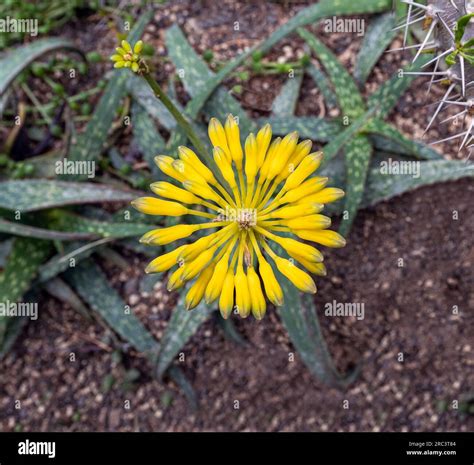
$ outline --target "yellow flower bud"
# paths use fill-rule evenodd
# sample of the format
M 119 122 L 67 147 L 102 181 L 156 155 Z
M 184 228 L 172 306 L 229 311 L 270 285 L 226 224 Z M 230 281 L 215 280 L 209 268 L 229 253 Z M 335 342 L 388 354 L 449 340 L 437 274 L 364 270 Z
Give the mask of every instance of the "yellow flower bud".
M 333 202 L 338 200 L 344 196 L 345 194 L 342 189 L 329 187 L 330 188 L 325 188 L 318 192 L 306 198 L 301 199 L 298 203 L 307 202 L 315 202 L 324 204 Z
M 245 144 L 245 173 L 247 178 L 247 182 L 250 182 L 254 180 L 258 169 L 257 162 L 258 148 L 256 138 L 252 132 L 247 138 Z
M 161 182 L 155 182 L 150 185 L 151 190 L 156 194 L 163 197 L 183 203 L 188 204 L 201 204 L 202 200 L 190 192 L 167 182 L 159 181 Z
M 185 267 L 183 266 L 178 268 L 171 274 L 167 284 L 167 290 L 170 291 L 178 289 L 183 286 L 184 282 L 185 282 L 182 278 L 183 272 L 185 271 Z
M 248 285 L 247 277 L 243 269 L 243 265 L 237 266 L 237 271 L 235 275 L 234 283 L 235 283 L 236 304 L 239 315 L 243 318 L 246 318 L 250 314 L 251 308 L 251 300 L 250 293 Z
M 318 243 L 325 246 L 336 248 L 340 248 L 345 246 L 346 242 L 344 238 L 338 233 L 334 231 L 330 230 L 295 230 L 295 234 L 302 239 Z
M 204 184 L 207 184 L 207 181 L 205 179 L 191 164 L 180 159 L 173 161 L 172 165 L 175 170 L 182 174 L 182 175 L 186 181 L 188 180 L 193 181 Z
M 187 246 L 188 245 L 182 245 L 174 250 L 158 257 L 149 263 L 145 270 L 146 273 L 155 273 L 167 271 L 178 263 L 180 255 Z
M 206 268 L 200 275 L 195 282 L 191 287 L 188 292 L 185 299 L 185 305 L 187 310 L 190 310 L 196 307 L 201 301 L 203 297 L 205 290 L 212 275 L 214 270 L 214 265 L 213 265 Z
M 214 159 L 219 169 L 227 183 L 232 187 L 235 187 L 236 185 L 235 175 L 230 162 L 227 159 L 222 149 L 217 146 L 214 150 Z
M 294 206 L 290 206 L 279 209 L 274 211 L 269 214 L 269 218 L 277 218 L 290 219 L 308 215 L 315 213 L 319 213 L 325 207 L 321 204 L 315 203 L 305 203 L 300 205 Z
M 227 119 L 224 127 L 227 140 L 232 159 L 235 163 L 237 168 L 240 170 L 242 167 L 243 153 L 240 141 L 240 130 L 235 118 L 230 114 Z
M 272 239 L 284 248 L 287 253 L 291 255 L 297 255 L 302 256 L 306 258 L 311 261 L 318 262 L 323 261 L 323 257 L 320 251 L 319 251 L 314 247 L 291 238 L 284 238 L 277 236 L 272 236 Z
M 217 298 L 221 292 L 227 272 L 228 268 L 229 257 L 229 253 L 226 253 L 217 263 L 214 272 L 205 292 L 205 299 L 208 304 L 214 302 Z
M 299 218 L 296 218 L 284 221 L 283 224 L 291 229 L 323 229 L 328 228 L 331 224 L 331 219 L 323 215 L 319 215 L 310 215 Z
M 200 225 L 175 225 L 177 226 L 166 227 L 168 228 L 155 229 L 149 232 L 142 236 L 140 242 L 148 244 L 159 245 L 164 245 L 175 241 L 181 239 L 186 238 L 199 229 Z
M 212 247 L 204 251 L 200 254 L 193 260 L 190 262 L 186 262 L 186 269 L 182 276 L 183 280 L 190 280 L 197 276 L 209 263 L 212 259 L 215 253 L 216 247 Z
M 251 307 L 252 313 L 257 320 L 261 320 L 264 316 L 266 311 L 266 303 L 264 295 L 261 286 L 260 280 L 258 276 L 253 267 L 249 267 L 247 271 L 247 275 L 248 287 L 250 291 Z
M 179 182 L 183 182 L 186 180 L 183 174 L 175 169 L 173 166 L 174 159 L 172 157 L 161 155 L 154 158 L 156 164 L 161 171 L 168 176 L 179 181 Z
M 297 256 L 293 256 L 294 259 L 310 272 L 319 276 L 326 276 L 327 273 L 326 268 L 323 262 L 312 262 L 308 260 L 303 257 Z
M 316 293 L 316 286 L 313 279 L 305 272 L 299 268 L 294 265 L 294 263 L 289 260 L 276 256 L 275 255 L 274 259 L 278 269 L 282 274 L 294 284 L 297 288 L 303 292 L 312 293 Z
M 295 149 L 298 141 L 298 134 L 296 131 L 289 134 L 282 139 L 281 143 L 278 148 L 273 157 L 273 161 L 270 165 L 267 177 L 269 179 L 273 179 L 282 172 L 288 161 L 288 160 Z
M 232 160 L 224 128 L 220 122 L 220 121 L 215 118 L 211 118 L 209 124 L 208 131 L 209 137 L 214 147 L 219 147 L 223 150 L 226 157 L 229 162 Z
M 135 54 L 140 54 L 143 48 L 143 42 L 144 41 L 140 40 L 139 41 L 138 40 L 134 46 L 133 50 Z
M 284 189 L 288 191 L 297 187 L 316 170 L 320 166 L 322 158 L 322 152 L 318 152 L 307 156 L 304 158 L 294 172 L 290 174 L 285 183 Z
M 310 195 L 315 193 L 322 189 L 326 185 L 328 181 L 328 177 L 314 177 L 309 179 L 299 186 L 285 193 L 281 199 L 280 203 L 291 203 L 303 199 L 307 200 Z
M 228 318 L 233 308 L 234 302 L 234 274 L 231 268 L 227 270 L 223 284 L 222 289 L 219 300 L 219 308 L 222 316 L 226 319 Z
M 131 202 L 132 206 L 137 210 L 143 213 L 151 215 L 176 216 L 181 216 L 187 214 L 188 209 L 180 203 L 168 201 L 163 200 L 152 197 L 143 197 L 135 200 Z
M 272 130 L 270 125 L 266 124 L 264 127 L 259 130 L 256 137 L 257 149 L 257 167 L 260 168 L 264 163 L 271 140 L 272 134 Z
M 264 285 L 265 291 L 268 298 L 274 305 L 279 306 L 283 305 L 283 293 L 281 288 L 273 272 L 271 265 L 261 256 L 259 259 L 259 273 L 262 278 Z
M 196 154 L 190 149 L 181 145 L 178 149 L 179 156 L 181 160 L 190 165 L 198 174 L 204 178 L 206 182 L 215 184 L 216 180 L 211 170 L 204 165 L 200 160 Z

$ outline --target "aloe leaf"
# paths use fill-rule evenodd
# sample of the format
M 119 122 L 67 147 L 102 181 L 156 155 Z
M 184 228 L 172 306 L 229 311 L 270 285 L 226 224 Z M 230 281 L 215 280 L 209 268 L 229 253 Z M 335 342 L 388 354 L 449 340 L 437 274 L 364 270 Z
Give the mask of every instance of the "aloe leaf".
M 281 90 L 274 100 L 272 106 L 272 116 L 281 118 L 291 116 L 293 116 L 297 105 L 302 81 L 303 75 L 299 74 L 288 78 Z
M 188 401 L 192 410 L 197 411 L 199 406 L 198 402 L 198 398 L 196 393 L 192 385 L 188 379 L 185 375 L 182 369 L 176 366 L 171 366 L 168 371 L 168 374 L 172 380 L 176 383 L 178 387 L 182 390 Z
M 131 312 L 130 308 L 116 291 L 109 283 L 105 275 L 95 262 L 90 259 L 87 259 L 65 274 L 66 281 L 75 289 L 84 302 L 99 315 L 118 334 L 125 340 L 130 343 L 140 352 L 147 353 L 151 356 L 158 351 L 158 343 L 146 329 L 137 317 Z
M 415 151 L 419 153 L 425 159 L 441 159 L 441 155 L 429 146 L 421 142 L 415 140 L 411 140 L 412 144 L 408 145 L 394 138 L 390 139 L 376 134 L 370 134 L 369 137 L 373 145 L 378 151 L 387 152 L 408 156 L 410 156 L 410 152 Z
M 205 62 L 198 56 L 187 40 L 180 28 L 175 25 L 168 29 L 165 36 L 168 52 L 171 59 L 176 67 L 187 92 L 193 97 L 202 93 L 206 93 L 208 89 L 213 87 L 213 83 L 212 79 L 215 75 L 207 66 Z M 254 128 L 253 123 L 241 107 L 238 101 L 235 100 L 226 89 L 219 89 L 209 98 L 209 102 L 204 106 L 204 113 L 209 117 L 213 116 L 223 120 L 229 112 L 239 118 L 239 125 L 243 134 L 248 133 Z M 186 109 L 186 113 L 193 119 L 195 119 L 201 108 L 196 109 L 193 105 L 191 100 Z
M 425 145 L 412 140 L 405 136 L 395 128 L 389 124 L 379 119 L 375 119 L 370 121 L 365 128 L 369 133 L 379 135 L 395 143 L 404 148 L 404 153 L 420 159 L 429 159 L 427 160 L 442 159 L 441 155 Z
M 363 135 L 357 135 L 346 145 L 345 150 L 346 174 L 346 190 L 344 210 L 347 215 L 342 221 L 339 232 L 345 237 L 348 233 L 355 218 L 364 193 L 365 183 L 373 149 L 368 138 Z
M 0 318 L 0 361 L 5 357 L 12 347 L 16 340 L 20 335 L 23 329 L 28 321 L 28 318 L 24 317 L 18 317 L 20 318 L 15 318 L 5 326 L 5 327 L 2 331 L 2 322 Z M 4 334 L 1 332 L 4 331 Z
M 387 117 L 404 93 L 418 76 L 404 73 L 400 76 L 397 72 L 392 78 L 385 82 L 374 92 L 367 98 L 367 104 L 369 109 L 376 108 L 375 116 L 380 119 Z M 431 59 L 431 55 L 419 57 L 415 63 L 411 64 L 402 71 L 407 72 L 416 72 L 421 70 L 421 67 Z
M 339 105 L 343 113 L 352 119 L 359 117 L 365 112 L 365 104 L 356 84 L 353 79 L 342 64 L 338 60 L 336 56 L 320 41 L 312 34 L 304 29 L 298 29 L 298 34 L 305 40 L 308 45 L 316 54 L 326 71 L 333 84 L 335 93 L 337 97 Z
M 29 288 L 38 271 L 39 266 L 44 262 L 50 252 L 51 247 L 50 242 L 28 238 L 15 238 L 5 266 L 3 270 L 0 274 L 0 302 L 4 303 L 13 302 L 18 302 Z M 0 316 L 0 345 L 1 347 L 9 322 L 9 317 Z
M 112 241 L 112 238 L 104 238 L 97 241 L 85 244 L 75 243 L 68 244 L 68 245 L 65 249 L 64 253 L 56 255 L 46 262 L 39 268 L 37 281 L 40 283 L 46 282 L 61 273 L 69 269 L 74 269 L 77 264 L 89 257 L 100 248 Z
M 371 21 L 368 29 L 365 34 L 358 54 L 355 61 L 354 72 L 354 77 L 359 86 L 363 87 L 373 68 L 385 50 L 399 32 L 393 28 L 396 26 L 396 15 L 392 12 L 387 12 L 375 18 Z
M 296 130 L 301 138 L 306 138 L 317 141 L 326 142 L 331 140 L 337 135 L 343 131 L 344 127 L 336 121 L 315 117 L 271 117 L 267 118 L 261 118 L 256 121 L 259 128 L 268 123 L 271 125 L 273 134 L 278 135 L 285 135 Z
M 165 129 L 169 131 L 176 128 L 176 122 L 171 114 L 160 100 L 155 96 L 153 92 L 145 81 L 134 74 L 130 74 L 127 81 L 127 90 L 132 96 L 135 102 L 135 105 L 139 105 L 144 110 L 153 118 L 159 122 Z M 134 113 L 132 107 L 132 114 Z
M 102 185 L 94 183 L 81 183 L 46 180 L 15 180 L 0 182 L 0 207 L 9 210 L 26 212 L 67 205 L 115 202 L 128 202 L 136 198 L 139 194 L 133 191 L 120 190 L 106 185 Z
M 39 239 L 56 240 L 63 241 L 87 239 L 93 236 L 90 234 L 75 232 L 67 232 L 51 230 L 28 225 L 18 222 L 11 222 L 0 218 L 0 232 L 18 236 L 35 238 Z
M 467 177 L 474 178 L 474 166 L 461 161 L 446 160 L 433 160 L 420 162 L 420 176 L 416 177 L 404 174 L 390 175 L 381 173 L 381 166 L 377 167 L 370 170 L 364 195 L 363 206 L 369 206 L 423 186 L 431 185 L 440 182 L 452 181 Z
M 7 88 L 17 76 L 35 60 L 48 53 L 59 50 L 69 50 L 78 53 L 85 58 L 82 52 L 71 41 L 59 38 L 48 38 L 46 39 L 40 39 L 12 50 L 0 59 L 0 95 L 3 95 Z
M 79 135 L 68 156 L 71 161 L 97 161 L 100 157 L 118 108 L 121 101 L 127 93 L 127 79 L 129 75 L 128 70 L 123 70 L 114 73 L 112 77 L 108 83 L 84 132 Z M 152 12 L 150 11 L 141 16 L 135 24 L 128 37 L 129 42 L 134 43 L 140 38 L 146 25 L 150 20 Z M 87 175 L 78 174 L 74 175 L 62 175 L 61 178 L 76 179 L 85 179 Z
M 305 364 L 313 375 L 326 384 L 332 387 L 343 388 L 347 386 L 353 379 L 352 375 L 346 378 L 339 374 L 333 362 L 321 331 L 314 303 L 309 298 L 302 302 L 299 291 L 286 279 L 279 279 L 285 298 L 283 306 L 276 308 L 294 346 Z
M 201 302 L 196 308 L 190 311 L 186 311 L 184 301 L 186 292 L 182 292 L 177 306 L 173 311 L 171 318 L 161 341 L 161 348 L 158 357 L 157 371 L 160 378 L 172 362 L 174 358 L 196 332 L 201 325 L 206 321 L 214 310 L 214 308 L 210 308 L 205 302 Z
M 90 314 L 87 308 L 82 301 L 66 282 L 61 279 L 57 277 L 46 282 L 43 287 L 50 295 L 62 302 L 68 305 L 79 313 L 86 318 L 90 318 Z
M 143 158 L 147 163 L 153 175 L 155 180 L 164 180 L 164 175 L 157 167 L 154 159 L 159 153 L 164 153 L 166 146 L 166 142 L 160 134 L 157 129 L 154 122 L 146 111 L 142 107 L 135 103 L 132 106 L 132 111 L 133 137 L 135 143 L 143 154 Z
M 337 98 L 333 91 L 331 83 L 324 72 L 311 63 L 305 70 L 312 78 L 315 84 L 318 88 L 323 96 L 327 106 L 330 108 L 337 107 Z
M 248 342 L 237 329 L 234 323 L 231 318 L 226 319 L 222 318 L 216 311 L 215 315 L 215 319 L 218 326 L 222 331 L 225 338 L 230 341 L 235 343 L 241 346 L 248 346 L 249 344 Z

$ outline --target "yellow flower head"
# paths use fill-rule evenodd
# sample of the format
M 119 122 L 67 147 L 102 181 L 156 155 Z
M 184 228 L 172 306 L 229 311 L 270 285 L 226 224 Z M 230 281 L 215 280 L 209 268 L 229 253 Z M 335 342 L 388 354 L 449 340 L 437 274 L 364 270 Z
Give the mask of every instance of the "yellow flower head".
M 114 68 L 130 68 L 133 72 L 137 73 L 140 68 L 140 61 L 141 57 L 140 54 L 143 48 L 143 43 L 140 39 L 133 47 L 126 40 L 122 40 L 121 47 L 116 47 L 116 53 L 109 58 L 116 63 L 114 63 Z
M 193 151 L 185 147 L 178 148 L 178 159 L 162 156 L 155 157 L 157 164 L 162 171 L 182 187 L 166 182 L 152 183 L 152 191 L 163 198 L 144 197 L 132 202 L 136 209 L 146 214 L 175 216 L 192 215 L 199 217 L 201 221 L 152 230 L 142 237 L 141 242 L 159 245 L 174 243 L 198 233 L 202 236 L 190 243 L 178 244 L 174 250 L 154 259 L 145 270 L 150 273 L 167 271 L 176 267 L 170 275 L 167 288 L 171 290 L 180 288 L 188 281 L 193 281 L 185 300 L 187 309 L 195 308 L 203 298 L 208 303 L 217 302 L 222 315 L 227 318 L 233 309 L 244 319 L 251 313 L 259 320 L 265 316 L 267 299 L 275 305 L 282 305 L 284 296 L 274 272 L 275 268 L 302 292 L 316 293 L 316 285 L 308 272 L 323 277 L 326 273 L 321 252 L 314 246 L 304 243 L 300 239 L 331 247 L 345 246 L 345 239 L 337 233 L 327 229 L 331 223 L 329 218 L 320 214 L 325 203 L 336 201 L 345 194 L 341 189 L 326 187 L 328 178 L 312 176 L 321 164 L 322 152 L 311 153 L 311 141 L 298 142 L 297 132 L 272 140 L 271 126 L 267 124 L 255 135 L 250 133 L 242 148 L 238 123 L 231 114 L 224 125 L 213 117 L 209 124 L 209 136 L 213 145 L 214 167 L 207 167 Z M 279 257 L 271 244 L 277 244 L 288 256 Z M 220 173 L 225 183 L 221 184 L 213 173 Z

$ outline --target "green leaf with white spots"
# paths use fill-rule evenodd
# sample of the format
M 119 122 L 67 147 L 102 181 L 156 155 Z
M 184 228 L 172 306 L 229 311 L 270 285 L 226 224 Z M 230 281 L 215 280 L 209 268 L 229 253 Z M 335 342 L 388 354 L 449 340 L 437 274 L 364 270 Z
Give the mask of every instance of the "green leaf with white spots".
M 77 141 L 73 144 L 70 152 L 67 158 L 72 161 L 95 161 L 99 160 L 120 103 L 127 93 L 127 82 L 130 72 L 127 68 L 123 70 L 116 70 L 108 83 L 84 132 L 77 137 Z M 129 42 L 134 43 L 140 38 L 146 25 L 151 18 L 152 12 L 150 11 L 141 16 L 137 21 L 127 38 Z M 61 175 L 62 178 L 74 179 L 78 180 L 87 178 L 87 175 L 81 174 L 73 175 Z
M 465 163 L 464 161 L 442 160 L 432 160 L 423 162 L 413 161 L 409 161 L 410 165 L 406 165 L 411 169 L 414 174 L 384 174 L 381 166 L 371 168 L 368 178 L 362 206 L 371 206 L 377 203 L 423 186 L 431 185 L 440 182 L 454 181 L 466 177 L 474 178 L 474 165 Z M 418 175 L 413 167 L 417 167 L 412 163 L 419 163 L 419 171 Z
M 280 277 L 279 282 L 282 288 L 284 296 L 284 303 L 281 307 L 277 307 L 278 313 L 285 327 L 294 346 L 312 375 L 331 387 L 344 388 L 353 381 L 355 373 L 345 377 L 338 373 L 330 354 L 320 328 L 319 322 L 312 296 L 305 296 L 302 302 L 301 293 L 287 279 L 283 279 L 277 271 L 275 275 Z
M 33 62 L 42 56 L 49 53 L 60 50 L 69 50 L 78 53 L 85 59 L 84 55 L 76 46 L 73 42 L 60 38 L 48 38 L 44 39 L 40 39 L 14 49 L 5 55 L 0 60 L 0 95 L 3 95 L 9 86 L 19 74 Z
M 50 242 L 28 238 L 16 238 L 9 253 L 6 264 L 0 275 L 0 303 L 6 305 L 10 302 L 15 303 L 19 302 L 24 294 L 30 289 L 32 282 L 37 274 L 39 266 L 45 261 L 50 252 L 51 248 Z M 4 316 L 0 316 L 0 347 L 1 347 L 8 327 L 11 322 L 9 321 L 10 317 Z
M 132 114 L 133 136 L 134 141 L 142 153 L 144 159 L 147 163 L 153 175 L 155 181 L 162 180 L 165 178 L 163 174 L 156 165 L 154 159 L 157 155 L 165 153 L 166 145 L 165 141 L 158 131 L 154 122 L 146 111 L 139 105 L 135 103 L 132 106 Z
M 13 181 L 5 181 L 0 183 L 0 208 L 16 211 L 27 212 L 68 205 L 100 203 L 129 202 L 141 194 L 131 190 L 122 190 L 105 185 L 93 183 L 82 183 L 46 180 L 15 180 Z
M 347 214 L 347 218 L 343 218 L 339 232 L 345 237 L 349 232 L 364 194 L 365 183 L 373 149 L 368 138 L 364 135 L 356 135 L 345 147 L 346 181 L 346 190 L 344 210 Z
M 372 94 L 367 98 L 367 104 L 369 109 L 376 108 L 375 116 L 378 118 L 383 119 L 388 116 L 399 100 L 412 83 L 418 76 L 414 75 L 396 73 L 392 78 L 385 82 Z M 402 71 L 407 72 L 415 72 L 420 71 L 422 66 L 431 59 L 432 55 L 419 57 L 415 63 L 411 64 Z
M 271 124 L 273 134 L 284 136 L 293 131 L 298 131 L 300 137 L 322 142 L 326 142 L 331 140 L 338 134 L 343 131 L 344 127 L 336 121 L 332 120 L 315 117 L 270 117 L 268 118 L 261 118 L 257 120 L 257 126 L 261 127 L 267 123 Z
M 133 345 L 139 351 L 145 353 L 152 357 L 157 353 L 159 346 L 157 342 L 140 321 L 131 311 L 129 306 L 109 283 L 105 275 L 95 262 L 88 258 L 72 269 L 65 273 L 66 280 L 73 287 L 84 302 L 93 310 L 118 334 L 126 341 Z
M 161 349 L 158 356 L 158 360 L 157 371 L 159 376 L 162 376 L 175 357 L 199 328 L 210 316 L 215 308 L 210 308 L 205 302 L 201 302 L 197 307 L 190 311 L 185 309 L 185 297 L 186 291 L 182 292 L 177 306 L 173 311 L 171 318 L 161 341 Z
M 364 85 L 373 68 L 385 50 L 397 35 L 398 31 L 394 29 L 396 22 L 396 15 L 392 12 L 387 12 L 371 20 L 370 24 L 365 34 L 358 54 L 355 61 L 354 72 L 354 78 L 361 88 Z
M 410 152 L 414 151 L 420 154 L 419 156 L 425 159 L 442 159 L 441 155 L 429 146 L 421 142 L 415 140 L 411 140 L 411 144 L 407 144 L 404 140 L 400 141 L 394 138 L 390 139 L 380 135 L 374 134 L 370 134 L 369 137 L 373 145 L 378 151 L 387 152 L 409 156 L 410 156 Z
M 337 107 L 337 98 L 332 88 L 331 83 L 324 72 L 311 63 L 305 70 L 312 78 L 315 84 L 323 96 L 327 107 L 332 108 Z
M 274 100 L 272 106 L 272 116 L 282 118 L 290 116 L 293 116 L 298 102 L 301 86 L 303 75 L 301 74 L 292 77 L 288 77 L 281 90 Z
M 380 136 L 393 142 L 403 148 L 405 154 L 418 158 L 432 160 L 443 158 L 436 151 L 425 145 L 412 140 L 405 136 L 395 128 L 389 124 L 379 119 L 369 121 L 365 129 L 368 133 Z
M 320 41 L 312 34 L 304 29 L 298 29 L 298 34 L 305 40 L 308 45 L 316 54 L 319 60 L 324 67 L 333 85 L 338 101 L 340 107 L 344 115 L 347 115 L 350 119 L 354 119 L 362 115 L 365 111 L 365 105 L 362 97 L 353 79 L 342 64 L 338 60 L 336 56 Z

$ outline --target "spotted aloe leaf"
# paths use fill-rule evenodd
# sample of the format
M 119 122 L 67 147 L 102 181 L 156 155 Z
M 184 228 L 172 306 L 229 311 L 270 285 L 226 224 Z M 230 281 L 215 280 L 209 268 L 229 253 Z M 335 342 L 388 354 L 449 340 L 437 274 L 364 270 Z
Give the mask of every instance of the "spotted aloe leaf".
M 157 367 L 158 375 L 162 376 L 175 357 L 199 328 L 210 316 L 215 309 L 210 307 L 204 302 L 201 302 L 196 308 L 190 311 L 185 309 L 185 292 L 183 292 L 180 297 L 177 307 L 174 311 L 161 341 L 161 349 L 158 358 L 158 363 Z
M 94 183 L 82 183 L 46 180 L 16 180 L 14 181 L 6 181 L 0 183 L 0 208 L 16 211 L 27 212 L 67 205 L 99 203 L 114 202 L 127 202 L 132 200 L 137 197 L 137 192 L 122 190 L 108 186 Z
M 400 139 L 395 139 L 393 134 L 390 138 L 373 133 L 368 136 L 369 137 L 375 149 L 382 152 L 388 152 L 409 156 L 414 152 L 419 153 L 418 157 L 421 157 L 425 159 L 442 159 L 441 155 L 429 146 L 419 141 L 411 140 L 411 144 L 407 144 L 403 137 Z
M 344 210 L 347 216 L 343 218 L 339 232 L 344 236 L 348 234 L 355 217 L 358 209 L 363 197 L 366 179 L 372 152 L 372 146 L 368 138 L 364 135 L 358 135 L 351 139 L 345 147 L 346 181 L 346 190 Z
M 110 285 L 104 273 L 93 260 L 87 259 L 72 269 L 68 270 L 65 274 L 65 278 L 76 291 L 83 301 L 87 303 L 115 332 L 141 352 L 148 353 L 150 356 L 158 351 L 158 343 L 146 329 L 137 317 L 131 311 L 129 307 L 114 288 Z
M 68 159 L 72 161 L 95 161 L 99 159 L 106 141 L 120 103 L 127 93 L 127 81 L 129 73 L 125 71 L 114 73 L 112 77 L 108 83 L 84 132 L 79 135 L 76 142 L 68 155 Z M 135 24 L 128 37 L 129 42 L 134 43 L 140 38 L 146 25 L 151 18 L 152 12 L 150 11 L 141 16 Z M 86 179 L 86 175 L 78 174 L 73 175 L 67 175 L 67 179 Z M 66 174 L 61 176 L 65 178 Z
M 306 70 L 306 71 L 312 78 L 315 84 L 323 96 L 326 104 L 330 108 L 337 107 L 337 98 L 333 91 L 331 83 L 324 72 L 320 69 L 317 68 L 314 64 L 310 64 Z
M 83 54 L 72 41 L 59 38 L 48 38 L 44 39 L 40 39 L 14 49 L 4 56 L 0 61 L 0 95 L 3 95 L 8 87 L 19 74 L 33 62 L 45 54 L 60 50 L 69 50 L 78 53 L 84 58 Z
M 389 124 L 379 119 L 373 119 L 367 124 L 366 128 L 367 132 L 380 136 L 394 142 L 399 146 L 404 147 L 404 153 L 417 158 L 433 160 L 443 158 L 436 151 L 425 145 L 412 140 L 406 137 L 395 128 Z
M 362 87 L 365 83 L 373 68 L 387 47 L 394 39 L 398 32 L 394 29 L 396 22 L 396 15 L 392 12 L 387 12 L 373 19 L 370 24 L 364 36 L 360 50 L 355 60 L 354 77 L 357 83 Z
M 38 272 L 39 267 L 46 259 L 50 252 L 51 248 L 50 242 L 28 238 L 16 238 L 11 248 L 4 268 L 0 274 L 0 302 L 4 303 L 11 302 L 18 302 L 22 297 L 30 288 L 32 283 Z M 0 316 L 0 346 L 1 348 L 9 323 L 9 317 L 4 316 Z
M 362 115 L 365 111 L 365 104 L 356 84 L 353 79 L 342 64 L 338 60 L 336 56 L 319 40 L 315 36 L 305 29 L 298 29 L 298 33 L 315 53 L 325 69 L 329 77 L 333 84 L 335 93 L 337 97 L 339 105 L 343 113 L 351 119 L 354 119 Z
M 283 86 L 280 92 L 273 101 L 272 108 L 272 116 L 281 118 L 293 116 L 295 111 L 299 96 L 303 75 L 300 74 L 293 77 L 289 77 Z

